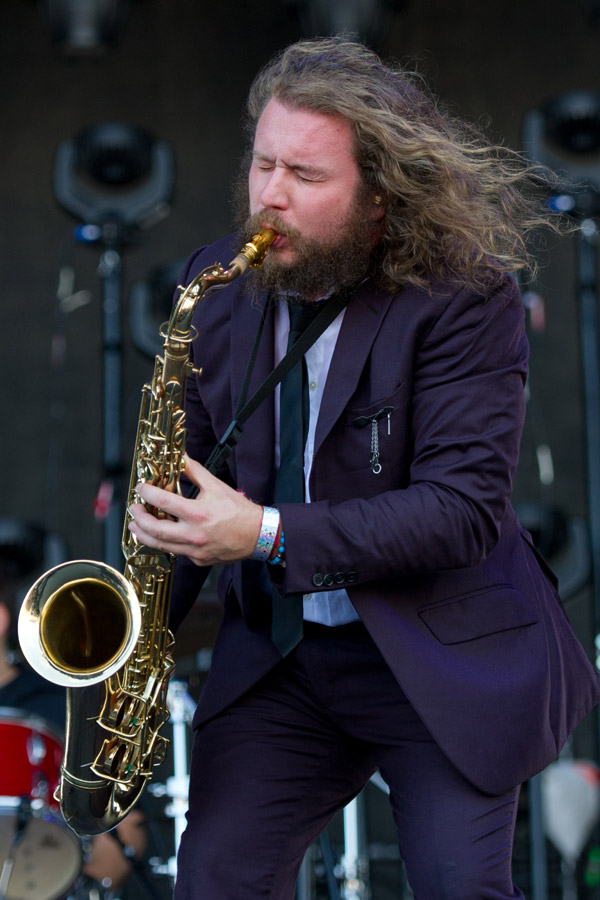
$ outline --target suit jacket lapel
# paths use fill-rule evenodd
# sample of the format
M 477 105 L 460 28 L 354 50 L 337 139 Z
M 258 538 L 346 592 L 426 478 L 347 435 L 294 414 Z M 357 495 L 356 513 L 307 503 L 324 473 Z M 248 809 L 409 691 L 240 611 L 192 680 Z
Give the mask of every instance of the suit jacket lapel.
M 351 299 L 345 313 L 333 356 L 324 392 L 315 434 L 315 455 L 330 430 L 343 411 L 357 387 L 359 378 L 381 325 L 391 303 L 394 298 L 393 294 L 374 291 L 372 284 L 365 282 Z
M 365 282 L 351 299 L 346 311 L 334 353 L 324 393 L 315 435 L 315 454 L 356 390 L 359 378 L 394 295 L 375 291 L 369 282 Z M 271 394 L 258 408 L 247 421 L 235 455 L 237 484 L 257 502 L 263 502 L 271 497 L 274 462 L 274 408 Z M 260 318 L 260 310 L 239 289 L 233 302 L 231 337 L 231 374 L 232 410 L 236 409 Z M 248 392 L 248 399 L 274 368 L 274 308 L 268 310 L 257 357 Z

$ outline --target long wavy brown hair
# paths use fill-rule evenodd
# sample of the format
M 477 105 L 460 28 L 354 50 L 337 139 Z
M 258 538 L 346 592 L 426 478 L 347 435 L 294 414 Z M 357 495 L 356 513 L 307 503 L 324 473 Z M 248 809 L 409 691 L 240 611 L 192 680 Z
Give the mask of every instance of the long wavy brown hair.
M 367 188 L 385 204 L 383 235 L 377 251 L 376 280 L 386 291 L 408 284 L 426 286 L 434 279 L 487 289 L 508 271 L 535 270 L 536 258 L 532 250 L 541 225 L 558 228 L 557 217 L 547 212 L 544 200 L 554 176 L 539 167 L 528 165 L 521 154 L 489 141 L 478 129 L 446 112 L 424 85 L 420 76 L 393 63 L 384 63 L 373 51 L 361 44 L 342 37 L 304 40 L 289 46 L 259 73 L 250 89 L 247 107 L 250 135 L 271 97 L 291 106 L 345 117 L 353 124 L 356 154 Z

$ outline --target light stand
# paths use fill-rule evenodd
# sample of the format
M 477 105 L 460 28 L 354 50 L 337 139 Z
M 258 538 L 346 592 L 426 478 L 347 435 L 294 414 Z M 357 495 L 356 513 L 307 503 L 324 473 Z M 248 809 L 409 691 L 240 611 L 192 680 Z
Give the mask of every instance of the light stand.
M 84 243 L 103 245 L 98 271 L 102 284 L 103 302 L 103 476 L 95 506 L 96 518 L 104 523 L 104 561 L 118 569 L 122 567 L 121 539 L 122 521 L 121 399 L 122 385 L 121 276 L 121 251 L 139 232 L 163 218 L 170 211 L 167 202 L 173 192 L 174 162 L 172 150 L 167 143 L 157 140 L 140 128 L 125 123 L 101 123 L 84 129 L 73 139 L 60 144 L 55 159 L 54 188 L 57 201 L 82 223 L 75 231 L 76 239 Z
M 577 258 L 578 270 L 577 281 L 585 424 L 588 512 L 588 533 L 595 632 L 596 668 L 600 657 L 600 358 L 598 350 L 598 281 L 597 257 L 598 231 L 596 219 L 600 214 L 600 96 L 591 92 L 570 92 L 558 96 L 537 110 L 530 111 L 524 118 L 524 148 L 530 158 L 562 175 L 571 187 L 564 193 L 549 199 L 549 207 L 557 212 L 566 213 L 578 224 Z M 532 900 L 545 900 L 547 895 L 545 845 L 543 837 L 540 775 L 529 783 L 530 811 L 530 828 L 532 835 Z
M 598 271 L 597 262 L 598 228 L 596 219 L 600 214 L 600 95 L 589 92 L 573 92 L 560 95 L 538 110 L 528 113 L 524 123 L 524 145 L 529 156 L 564 176 L 570 186 L 561 194 L 549 199 L 550 208 L 569 215 L 578 225 L 577 259 L 578 268 L 577 281 L 585 421 L 589 536 L 591 552 L 592 586 L 596 636 L 600 635 L 600 356 L 598 350 Z

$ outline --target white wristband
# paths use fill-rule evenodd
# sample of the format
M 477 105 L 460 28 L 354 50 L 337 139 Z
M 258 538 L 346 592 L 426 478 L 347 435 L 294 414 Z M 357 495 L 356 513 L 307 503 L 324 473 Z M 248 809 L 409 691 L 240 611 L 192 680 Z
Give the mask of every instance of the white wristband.
M 273 550 L 280 524 L 280 514 L 278 509 L 271 507 L 263 507 L 263 513 L 260 531 L 256 546 L 250 558 L 253 560 L 264 561 L 268 560 Z

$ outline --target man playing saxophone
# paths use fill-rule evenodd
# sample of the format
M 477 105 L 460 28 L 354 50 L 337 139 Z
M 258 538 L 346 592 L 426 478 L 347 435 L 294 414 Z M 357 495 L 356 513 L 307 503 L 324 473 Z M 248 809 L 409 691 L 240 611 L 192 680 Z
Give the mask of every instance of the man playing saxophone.
M 212 666 L 196 712 L 188 823 L 179 852 L 176 900 L 290 900 L 305 849 L 378 768 L 387 783 L 402 856 L 416 900 L 473 900 L 523 897 L 511 877 L 511 852 L 519 785 L 554 759 L 573 727 L 598 701 L 597 679 L 562 610 L 553 578 L 509 504 L 523 421 L 527 350 L 521 300 L 511 271 L 528 267 L 527 237 L 548 219 L 531 194 L 531 175 L 516 158 L 446 114 L 413 75 L 383 62 L 365 47 L 338 38 L 296 43 L 267 65 L 252 85 L 248 103 L 251 143 L 246 182 L 240 192 L 240 233 L 194 253 L 185 270 L 184 283 L 262 226 L 278 233 L 263 265 L 197 305 L 193 365 L 203 372 L 188 381 L 186 476 L 198 496 L 182 496 L 142 483 L 129 527 L 141 544 L 178 555 L 173 598 L 173 626 L 180 626 L 212 564 L 224 564 L 218 587 L 224 608 Z M 203 464 L 246 402 L 289 351 L 288 336 L 299 331 L 307 349 L 238 431 L 239 442 L 213 475 Z M 318 313 L 312 324 L 297 325 L 306 312 Z

